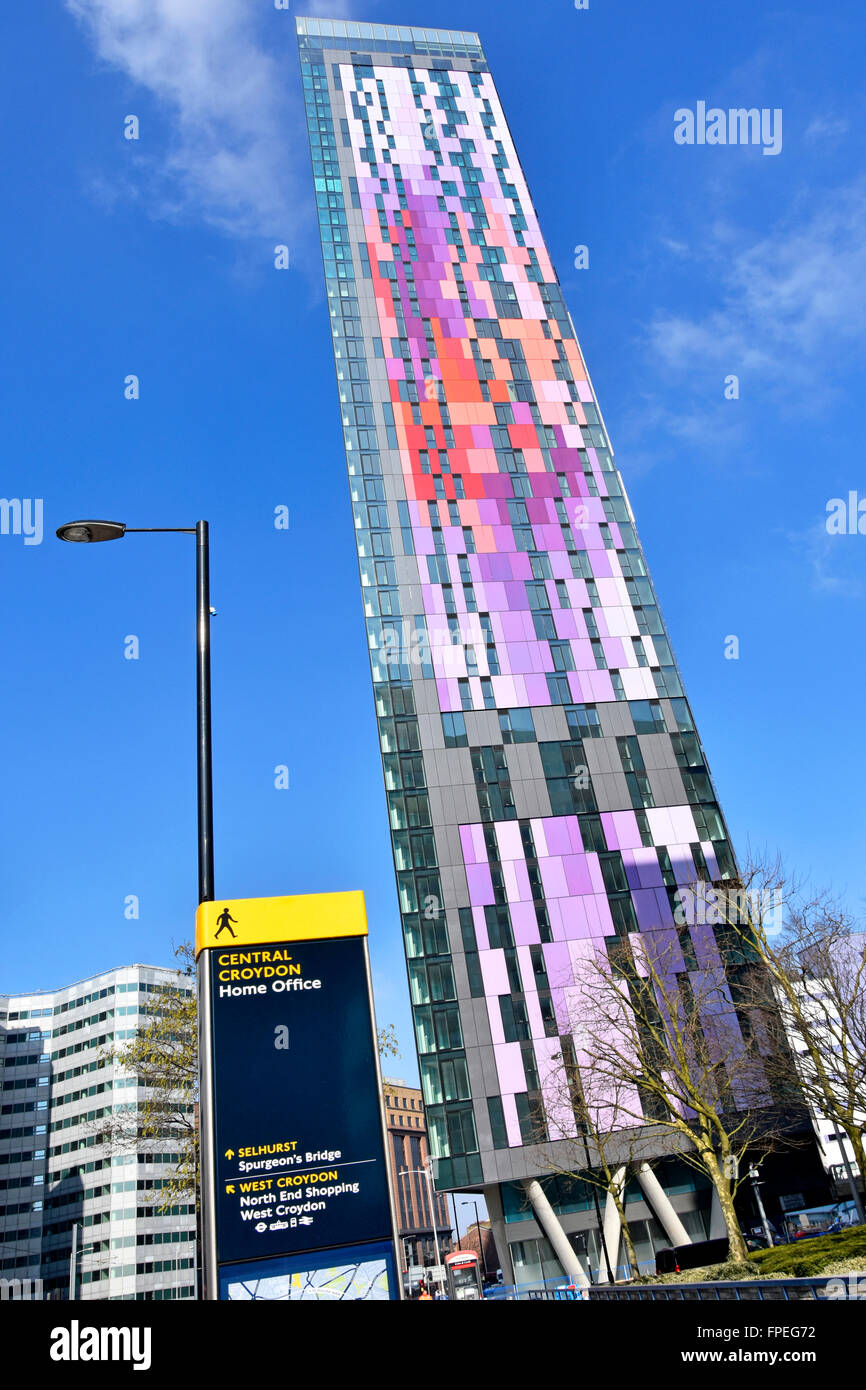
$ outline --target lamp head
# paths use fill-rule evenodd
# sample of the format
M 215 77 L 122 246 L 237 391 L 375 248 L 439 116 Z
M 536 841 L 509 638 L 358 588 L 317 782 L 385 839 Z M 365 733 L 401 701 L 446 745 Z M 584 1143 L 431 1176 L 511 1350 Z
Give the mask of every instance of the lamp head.
M 57 529 L 56 534 L 59 539 L 69 542 L 78 543 L 92 543 L 122 538 L 127 530 L 125 524 L 117 522 L 100 520 L 87 520 L 68 523 Z

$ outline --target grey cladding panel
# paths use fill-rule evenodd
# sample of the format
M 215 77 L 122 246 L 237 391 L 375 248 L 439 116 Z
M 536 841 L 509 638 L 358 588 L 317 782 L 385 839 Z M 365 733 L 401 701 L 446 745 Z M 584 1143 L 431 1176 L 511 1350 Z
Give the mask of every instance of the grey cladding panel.
M 681 806 L 687 802 L 681 776 L 677 768 L 672 769 L 656 770 L 648 774 L 654 798 L 657 806 Z
M 478 803 L 474 786 L 468 787 L 459 783 L 430 788 L 429 793 L 432 819 L 435 825 L 443 824 L 452 827 L 478 821 Z
M 532 711 L 533 721 L 538 742 L 559 741 L 565 741 L 569 739 L 570 733 L 564 711 L 561 706 L 552 706 L 548 707 L 534 707 Z
M 620 772 L 600 775 L 592 779 L 593 787 L 599 811 L 607 811 L 631 809 L 631 800 L 624 774 Z
M 471 747 L 498 745 L 502 742 L 499 720 L 497 713 L 493 711 L 465 711 L 464 716 L 468 742 Z
M 514 798 L 518 819 L 545 818 L 551 815 L 550 799 L 546 782 L 543 778 L 525 780 L 513 786 Z
M 541 756 L 537 744 L 531 743 L 509 745 L 505 747 L 505 753 L 510 779 L 515 790 L 518 782 L 544 778 Z
M 615 737 L 634 734 L 634 727 L 628 704 L 621 702 L 610 702 L 598 705 L 597 708 L 603 732 L 606 737 Z
M 622 771 L 622 765 L 618 749 L 611 741 L 604 739 L 586 739 L 583 744 L 585 761 L 593 779 L 598 775 L 603 775 Z
M 677 766 L 675 756 L 669 735 L 665 734 L 639 735 L 639 743 L 644 761 L 647 770 L 665 768 L 673 768 Z

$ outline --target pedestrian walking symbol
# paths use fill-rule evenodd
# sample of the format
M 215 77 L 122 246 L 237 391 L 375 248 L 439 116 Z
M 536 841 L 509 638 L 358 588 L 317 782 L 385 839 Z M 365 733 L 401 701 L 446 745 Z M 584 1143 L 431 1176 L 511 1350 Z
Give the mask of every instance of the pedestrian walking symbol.
M 219 915 L 217 919 L 218 929 L 215 935 L 215 939 L 219 937 L 224 930 L 228 930 L 234 940 L 236 936 L 232 928 L 231 923 L 237 924 L 236 919 L 231 918 L 230 910 L 227 906 Z

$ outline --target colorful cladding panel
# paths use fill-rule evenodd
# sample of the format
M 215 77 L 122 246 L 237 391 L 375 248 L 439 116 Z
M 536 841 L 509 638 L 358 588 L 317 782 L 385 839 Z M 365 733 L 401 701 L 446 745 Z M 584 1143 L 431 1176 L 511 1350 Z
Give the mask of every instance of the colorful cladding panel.
M 497 708 L 551 704 L 546 672 L 562 671 L 574 701 L 615 699 L 609 669 L 620 670 L 627 698 L 656 697 L 649 666 L 658 664 L 650 637 L 643 643 L 612 546 L 623 547 L 616 516 L 629 517 L 624 498 L 604 509 L 610 493 L 596 447 L 607 446 L 580 351 L 568 327 L 564 336 L 541 292 L 556 280 L 488 74 L 450 73 L 451 97 L 466 116 L 459 138 L 447 136 L 454 110 L 437 108 L 431 95 L 417 106 L 408 69 L 375 68 L 348 120 L 365 228 L 365 248 L 375 293 L 415 547 L 422 569 L 423 605 L 442 710 L 461 709 L 460 678 L 470 680 L 471 708 L 485 708 L 481 680 L 490 677 Z M 386 81 L 391 165 L 399 164 L 406 207 L 400 208 L 396 191 L 383 194 L 382 164 L 374 178 L 368 167 L 370 119 L 382 114 L 375 84 Z M 489 613 L 498 663 L 492 671 L 485 652 L 470 666 L 456 648 L 488 645 L 477 612 Z M 588 565 L 586 577 L 574 574 L 565 533 L 572 529 Z M 475 542 L 466 564 L 475 604 L 468 609 L 458 556 L 466 551 L 466 528 Z M 598 589 L 597 632 L 589 630 L 581 612 L 591 607 L 587 577 Z M 407 332 L 409 355 L 388 351 L 401 335 L 394 309 L 398 302 Z M 548 576 L 537 579 L 528 552 L 538 550 L 549 556 Z M 493 112 L 503 139 L 488 139 L 483 118 Z M 483 207 L 483 217 L 462 210 L 467 196 Z M 354 70 L 344 65 L 340 80 L 351 93 Z M 434 545 L 433 523 L 441 529 L 442 563 Z M 445 403 L 451 423 L 447 440 L 439 403 Z M 525 229 L 517 244 L 514 206 Z M 453 617 L 458 619 L 461 644 L 453 642 Z M 550 611 L 549 623 L 536 622 L 533 615 Z M 504 339 L 498 315 L 509 318 Z M 384 202 L 385 226 L 376 202 Z
M 445 1160 L 532 1142 L 541 1112 L 551 1140 L 575 1132 L 561 1101 L 562 1055 L 571 1043 L 579 1060 L 581 1027 L 574 985 L 580 962 L 616 937 L 628 937 L 694 980 L 724 977 L 712 931 L 692 931 L 683 954 L 670 903 L 677 886 L 729 874 L 734 866 L 718 806 L 586 371 L 490 76 L 422 59 L 381 62 L 330 52 L 304 78 L 364 590 L 422 1074 L 434 1154 Z M 484 999 L 495 1072 L 485 1071 L 468 1114 L 467 1032 L 476 1033 L 464 987 L 455 985 L 461 940 L 472 1000 Z M 415 715 L 419 684 L 434 677 L 450 778 L 462 783 L 449 808 L 435 787 L 443 743 Z M 449 923 L 445 936 L 425 926 L 423 905 L 443 901 Z M 475 1168 L 453 1166 L 444 1182 L 475 1181 Z M 340 212 L 345 189 L 354 210 L 351 227 Z M 538 733 L 536 725 L 559 719 L 559 735 Z M 364 362 L 350 344 L 361 323 Z M 737 1027 L 724 984 L 726 1026 Z M 544 814 L 526 812 L 541 796 Z

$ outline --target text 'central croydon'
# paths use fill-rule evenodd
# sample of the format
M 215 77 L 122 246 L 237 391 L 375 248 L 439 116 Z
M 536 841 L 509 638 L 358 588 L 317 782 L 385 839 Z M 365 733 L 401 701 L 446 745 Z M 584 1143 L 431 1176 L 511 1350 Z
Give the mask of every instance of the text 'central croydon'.
M 270 980 L 270 988 L 274 991 L 320 989 L 321 979 L 304 979 L 301 975 L 301 965 L 293 960 L 291 953 L 279 948 L 238 952 L 222 953 L 218 958 L 218 978 L 220 982 L 255 982 L 241 985 L 227 983 L 220 985 L 220 996 L 266 993 L 268 986 L 261 981 Z

